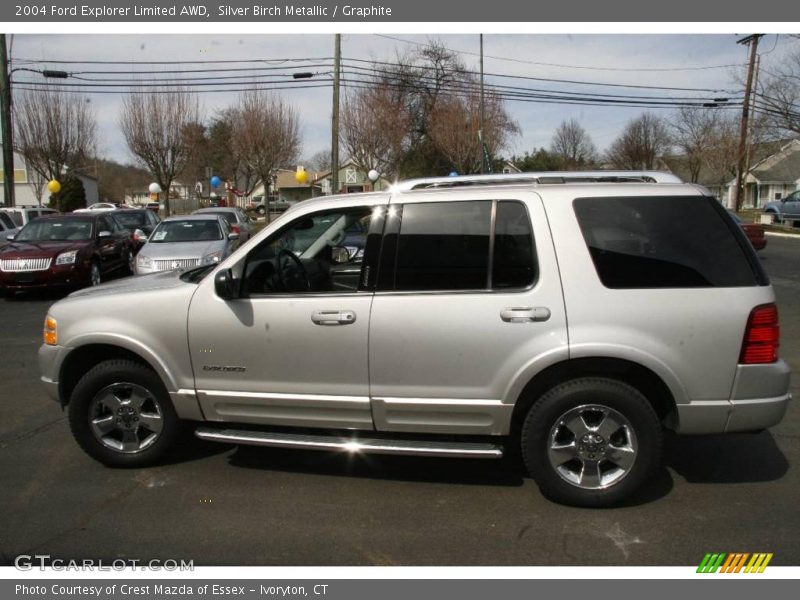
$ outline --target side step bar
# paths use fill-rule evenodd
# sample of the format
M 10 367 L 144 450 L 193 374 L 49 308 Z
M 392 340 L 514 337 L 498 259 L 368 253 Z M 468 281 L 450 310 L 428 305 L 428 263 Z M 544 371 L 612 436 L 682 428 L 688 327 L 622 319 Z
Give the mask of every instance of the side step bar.
M 340 451 L 356 454 L 360 453 L 467 458 L 501 458 L 503 454 L 502 446 L 486 443 L 405 440 L 333 436 L 227 429 L 218 429 L 200 426 L 194 433 L 200 439 L 225 443 L 327 451 Z

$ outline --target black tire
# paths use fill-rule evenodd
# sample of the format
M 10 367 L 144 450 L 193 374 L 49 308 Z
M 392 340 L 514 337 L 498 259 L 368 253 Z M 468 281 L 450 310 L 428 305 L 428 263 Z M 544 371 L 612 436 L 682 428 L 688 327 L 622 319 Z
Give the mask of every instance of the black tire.
M 571 380 L 552 388 L 534 403 L 524 421 L 521 433 L 521 449 L 525 465 L 545 496 L 558 503 L 587 507 L 604 507 L 618 504 L 633 493 L 655 473 L 661 463 L 662 428 L 654 409 L 645 396 L 632 386 L 614 379 L 589 377 Z M 617 421 L 623 423 L 619 428 L 613 429 Z
M 102 275 L 102 269 L 99 261 L 95 258 L 93 258 L 90 264 L 90 268 L 88 282 L 89 287 L 93 287 L 102 283 L 103 278 Z M 94 271 L 96 268 L 97 272 L 97 278 L 95 281 L 94 275 Z
M 135 271 L 135 254 L 131 248 L 127 248 L 123 251 L 122 262 L 122 270 L 125 275 L 133 275 Z
M 158 462 L 175 442 L 180 430 L 180 422 L 171 403 L 168 392 L 157 374 L 148 367 L 130 360 L 109 360 L 96 365 L 81 378 L 72 393 L 68 407 L 70 428 L 76 441 L 88 455 L 107 466 L 114 467 L 144 467 Z M 110 395 L 122 396 L 123 402 L 116 411 L 110 408 L 99 400 Z M 96 423 L 107 420 L 111 415 L 115 422 L 107 436 L 101 438 Z M 132 409 L 133 400 L 146 396 L 138 412 Z M 116 414 L 126 407 L 124 398 L 127 388 L 131 389 L 127 409 L 128 413 Z M 150 429 L 155 427 L 151 424 L 161 420 L 158 434 Z M 130 446 L 126 451 L 122 446 L 123 442 Z M 119 444 L 120 448 L 113 448 L 113 444 Z M 139 444 L 135 450 L 133 444 Z

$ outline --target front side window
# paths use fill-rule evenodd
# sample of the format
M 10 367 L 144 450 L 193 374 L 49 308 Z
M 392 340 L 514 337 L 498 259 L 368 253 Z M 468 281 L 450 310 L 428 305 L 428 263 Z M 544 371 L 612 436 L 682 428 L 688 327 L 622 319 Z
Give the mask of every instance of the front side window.
M 382 208 L 359 207 L 326 211 L 297 218 L 277 233 L 268 238 L 248 254 L 242 280 L 242 296 L 255 296 L 267 294 L 305 293 L 356 292 L 363 286 L 362 272 L 369 231 L 375 215 L 381 214 Z

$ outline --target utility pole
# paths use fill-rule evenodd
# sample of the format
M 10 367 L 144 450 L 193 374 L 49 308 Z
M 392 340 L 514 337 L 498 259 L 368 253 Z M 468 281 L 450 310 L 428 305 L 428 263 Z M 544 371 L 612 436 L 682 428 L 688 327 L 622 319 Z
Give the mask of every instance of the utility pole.
M 331 148 L 331 190 L 334 195 L 338 192 L 339 183 L 338 179 L 339 165 L 339 103 L 340 81 L 341 47 L 341 34 L 335 34 L 334 80 L 333 85 L 332 129 Z
M 750 98 L 752 87 L 754 71 L 757 53 L 758 40 L 764 34 L 754 34 L 737 41 L 738 44 L 746 45 L 750 45 L 750 55 L 748 67 L 740 128 L 740 136 L 738 150 L 738 159 L 735 189 L 735 199 L 734 210 L 739 211 L 744 199 L 743 189 L 748 127 L 750 103 Z
M 12 132 L 11 105 L 11 93 L 7 47 L 5 34 L 0 34 L 0 111 L 2 115 L 0 124 L 2 130 L 3 164 L 4 201 L 6 207 L 13 207 L 15 203 L 13 143 Z
M 483 46 L 483 34 L 479 34 L 480 44 L 480 86 L 479 129 L 479 135 L 478 133 L 481 155 L 481 174 L 486 174 L 486 154 L 484 148 L 484 141 L 483 137 L 484 129 L 484 69 Z

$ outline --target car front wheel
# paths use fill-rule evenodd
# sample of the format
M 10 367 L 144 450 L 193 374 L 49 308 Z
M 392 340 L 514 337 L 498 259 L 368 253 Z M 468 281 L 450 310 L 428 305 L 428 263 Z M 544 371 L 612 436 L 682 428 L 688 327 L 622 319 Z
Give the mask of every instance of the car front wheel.
M 69 406 L 69 422 L 74 438 L 87 454 L 105 465 L 115 467 L 140 467 L 152 464 L 160 459 L 174 443 L 179 427 L 179 422 L 166 389 L 157 374 L 148 367 L 130 360 L 109 360 L 96 365 L 80 379 L 71 396 Z
M 522 453 L 526 466 L 545 496 L 557 502 L 578 506 L 597 507 L 615 505 L 636 491 L 659 468 L 661 457 L 662 435 L 661 424 L 651 404 L 643 394 L 628 384 L 614 379 L 588 377 L 568 381 L 553 388 L 534 403 L 524 422 L 521 433 Z

